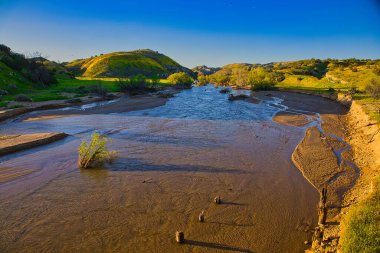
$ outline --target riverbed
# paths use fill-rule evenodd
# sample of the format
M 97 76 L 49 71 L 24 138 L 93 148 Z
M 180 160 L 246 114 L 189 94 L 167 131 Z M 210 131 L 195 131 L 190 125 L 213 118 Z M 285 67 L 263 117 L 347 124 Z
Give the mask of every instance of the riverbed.
M 240 101 L 228 101 L 227 94 L 222 94 L 212 86 L 204 86 L 182 91 L 164 105 L 146 110 L 102 114 L 70 115 L 32 120 L 27 118 L 38 118 L 39 112 L 29 114 L 20 119 L 0 125 L 0 134 L 11 134 L 49 132 L 62 132 L 72 135 L 65 140 L 0 158 L 0 171 L 29 171 L 0 184 L 0 252 L 301 252 L 309 246 L 303 243 L 310 239 L 317 220 L 316 210 L 320 193 L 302 175 L 291 160 L 292 153 L 305 135 L 306 125 L 295 126 L 276 123 L 271 119 L 281 108 L 281 98 L 271 97 L 257 104 Z M 82 139 L 88 139 L 95 130 L 113 140 L 109 148 L 118 151 L 115 162 L 102 168 L 83 170 L 77 168 L 77 149 Z M 186 243 L 182 245 L 175 243 L 174 236 L 177 230 L 184 231 Z M 205 223 L 198 222 L 198 215 L 205 210 Z M 219 195 L 223 203 L 217 206 L 212 200 Z M 48 113 L 59 115 L 61 110 L 55 110 Z

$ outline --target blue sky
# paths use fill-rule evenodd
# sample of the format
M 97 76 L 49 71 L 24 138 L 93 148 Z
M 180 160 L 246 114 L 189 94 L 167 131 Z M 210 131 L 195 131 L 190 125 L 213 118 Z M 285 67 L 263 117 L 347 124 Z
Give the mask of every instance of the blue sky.
M 380 58 L 380 0 L 374 0 L 318 0 L 265 1 L 253 0 L 175 0 L 150 1 L 146 0 L 104 1 L 94 0 L 90 1 L 24 0 L 0 1 L 0 42 L 10 46 L 14 51 L 24 53 L 39 51 L 53 60 L 66 61 L 114 51 L 127 51 L 145 48 L 156 50 L 166 54 L 187 67 L 193 67 L 197 65 L 221 66 L 230 63 L 238 62 L 261 63 L 309 58 Z

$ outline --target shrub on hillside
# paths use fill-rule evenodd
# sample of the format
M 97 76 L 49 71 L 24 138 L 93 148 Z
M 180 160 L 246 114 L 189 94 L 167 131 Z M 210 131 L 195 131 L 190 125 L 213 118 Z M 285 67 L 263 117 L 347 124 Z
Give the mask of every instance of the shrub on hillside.
M 186 88 L 191 88 L 193 82 L 194 82 L 193 78 L 186 73 L 184 72 L 180 72 L 172 74 L 168 77 L 168 81 L 173 84 L 179 87 Z
M 0 96 L 4 96 L 8 95 L 8 92 L 6 90 L 0 89 Z
M 28 79 L 35 83 L 39 84 L 45 87 L 49 86 L 53 84 L 57 83 L 57 80 L 55 78 L 53 73 L 46 68 L 43 64 L 38 62 L 34 60 L 30 60 L 30 62 L 28 65 L 26 72 Z
M 17 91 L 18 88 L 16 84 L 9 84 L 8 87 L 8 89 L 11 93 Z
M 373 79 L 366 85 L 365 89 L 366 93 L 372 97 L 376 98 L 380 98 L 380 84 L 378 80 Z
M 5 45 L 1 44 L 0 45 L 0 52 L 2 52 L 6 54 L 10 54 L 11 53 L 11 49 Z
M 0 60 L 14 71 L 19 71 L 25 77 L 34 83 L 44 87 L 48 86 L 57 82 L 55 78 L 53 73 L 45 66 L 41 63 L 36 60 L 38 59 L 28 59 L 25 55 L 12 52 L 10 48 L 4 45 L 0 45 Z
M 20 94 L 15 97 L 15 101 L 22 102 L 32 102 L 32 99 L 29 97 L 23 94 Z
M 380 68 L 379 67 L 375 67 L 373 71 L 374 74 L 378 76 L 380 76 Z
M 89 142 L 85 141 L 85 140 L 80 144 L 78 152 L 79 153 L 78 160 L 78 166 L 81 168 L 87 168 L 99 165 L 101 165 L 106 162 L 110 162 L 114 159 L 116 155 L 116 151 L 108 151 L 106 145 L 111 141 L 97 132 L 93 133 Z
M 209 81 L 209 76 L 203 75 L 198 75 L 198 80 L 200 85 L 203 85 L 208 83 Z
M 274 73 L 267 72 L 264 68 L 260 67 L 251 70 L 248 75 L 248 83 L 251 87 L 252 90 L 268 90 L 273 89 L 276 83 L 276 80 L 273 74 Z

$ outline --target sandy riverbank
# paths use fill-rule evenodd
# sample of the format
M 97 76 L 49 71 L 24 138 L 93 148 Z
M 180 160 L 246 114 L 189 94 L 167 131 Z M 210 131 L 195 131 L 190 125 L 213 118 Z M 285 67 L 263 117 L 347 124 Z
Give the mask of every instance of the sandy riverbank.
M 13 153 L 38 146 L 48 144 L 64 138 L 68 135 L 64 133 L 38 133 L 34 134 L 12 135 L 0 136 L 0 156 L 1 156 Z
M 336 252 L 339 248 L 338 244 L 341 233 L 341 228 L 340 224 L 344 216 L 349 210 L 351 205 L 366 197 L 371 190 L 371 182 L 380 172 L 380 132 L 377 124 L 370 120 L 359 104 L 354 101 L 348 111 L 341 105 L 333 106 L 332 98 L 318 105 L 314 105 L 314 101 L 322 99 L 309 96 L 306 103 L 300 100 L 300 96 L 290 93 L 280 93 L 272 92 L 276 96 L 280 97 L 284 100 L 282 104 L 289 106 L 289 110 L 277 114 L 273 119 L 280 124 L 291 125 L 299 127 L 306 126 L 318 117 L 321 124 L 309 125 L 304 137 L 295 150 L 292 156 L 292 160 L 311 184 L 320 191 L 323 187 L 327 187 L 327 213 L 326 222 L 323 226 L 323 239 L 319 243 L 315 243 L 313 248 L 315 252 Z M 346 107 L 350 102 L 344 97 L 343 103 Z
M 143 96 L 126 97 L 122 97 L 114 101 L 111 101 L 108 103 L 97 105 L 92 106 L 87 108 L 73 107 L 68 107 L 63 110 L 57 110 L 41 111 L 32 115 L 26 115 L 21 118 L 25 121 L 31 121 L 49 119 L 65 117 L 70 116 L 89 115 L 96 114 L 100 114 L 119 113 L 152 108 L 164 105 L 168 99 L 155 96 L 151 96 L 141 95 Z
M 49 119 L 57 117 L 65 117 L 69 115 L 78 115 L 99 114 L 116 113 L 147 109 L 163 105 L 167 102 L 168 98 L 162 97 L 161 98 L 160 93 L 132 96 L 127 96 L 122 93 L 112 93 L 113 100 L 96 97 L 81 97 L 79 103 L 73 103 L 68 100 L 56 100 L 40 102 L 20 102 L 16 105 L 21 105 L 21 108 L 12 109 L 0 111 L 0 122 L 9 119 L 17 117 L 24 119 L 28 119 L 30 117 L 24 115 L 31 112 L 39 111 L 36 114 L 40 116 L 40 118 L 31 118 L 28 120 L 34 120 Z M 160 92 L 164 94 L 173 94 L 178 93 L 179 89 L 170 88 Z

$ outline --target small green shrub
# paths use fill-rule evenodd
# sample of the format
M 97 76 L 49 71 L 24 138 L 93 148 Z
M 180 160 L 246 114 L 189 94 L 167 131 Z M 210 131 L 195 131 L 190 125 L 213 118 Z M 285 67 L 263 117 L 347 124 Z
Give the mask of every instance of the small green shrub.
M 8 95 L 8 92 L 6 90 L 0 89 L 0 96 L 4 96 Z
M 250 85 L 252 90 L 268 90 L 273 89 L 276 84 L 276 80 L 273 74 L 273 73 L 266 71 L 264 68 L 260 67 L 251 70 L 248 75 L 248 84 Z
M 15 101 L 22 102 L 32 102 L 32 99 L 29 97 L 23 94 L 20 94 L 15 97 Z
M 85 141 L 86 140 L 82 141 L 79 147 L 78 154 L 79 152 L 78 163 L 79 168 L 87 168 L 102 164 L 105 162 L 110 162 L 114 159 L 116 155 L 116 151 L 108 151 L 106 145 L 111 141 L 97 132 L 93 133 L 89 142 Z
M 107 97 L 108 93 L 108 89 L 102 85 L 102 82 L 98 82 L 98 84 L 91 87 L 90 88 L 90 93 L 94 94 L 102 98 L 103 98 Z
M 330 93 L 335 93 L 336 91 L 334 88 L 330 87 L 328 89 L 329 94 Z
M 150 88 L 148 84 L 147 78 L 143 75 L 139 74 L 127 80 L 121 79 L 120 78 L 117 84 L 117 85 L 120 91 L 123 92 L 128 93 L 132 95 L 141 94 L 149 92 Z
M 16 104 L 18 105 L 9 106 L 6 108 L 11 109 L 15 109 L 25 107 L 22 105 Z
M 18 89 L 17 85 L 15 84 L 9 84 L 8 87 L 9 92 L 11 93 L 15 93 Z
M 366 93 L 372 97 L 378 99 L 376 98 L 380 98 L 380 84 L 377 80 L 373 79 L 366 85 L 365 89 Z
M 168 79 L 169 82 L 179 87 L 186 88 L 191 88 L 192 84 L 194 81 L 191 76 L 184 72 L 178 72 L 180 73 L 175 73 L 169 76 Z
M 373 73 L 378 76 L 380 76 L 380 68 L 378 67 L 376 67 L 373 69 Z

